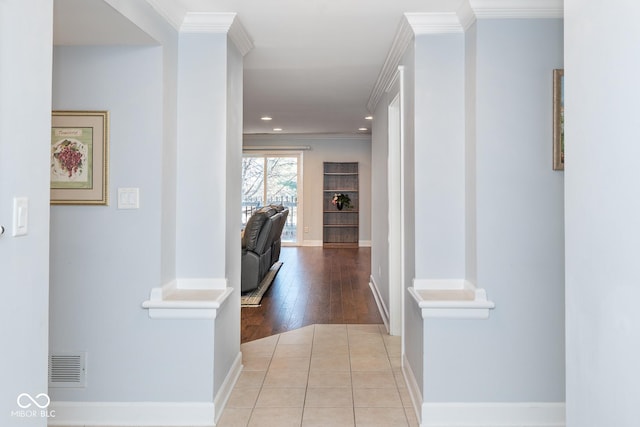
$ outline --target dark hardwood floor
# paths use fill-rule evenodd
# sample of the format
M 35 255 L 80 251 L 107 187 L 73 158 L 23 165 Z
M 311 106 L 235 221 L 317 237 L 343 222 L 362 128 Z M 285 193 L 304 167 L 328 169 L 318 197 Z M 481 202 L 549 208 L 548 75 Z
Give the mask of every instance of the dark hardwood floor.
M 264 296 L 260 307 L 242 307 L 241 312 L 241 343 L 246 342 L 314 324 L 381 324 L 382 320 L 369 285 L 371 250 L 367 248 L 345 249 L 324 249 L 320 247 L 283 247 L 280 258 L 283 263 L 274 281 Z

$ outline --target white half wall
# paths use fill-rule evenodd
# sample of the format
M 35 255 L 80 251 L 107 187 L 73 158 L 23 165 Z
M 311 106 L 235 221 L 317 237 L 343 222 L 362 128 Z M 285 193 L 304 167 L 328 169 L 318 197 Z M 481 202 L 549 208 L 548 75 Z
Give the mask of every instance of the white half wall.
M 476 160 L 475 164 L 477 244 L 477 286 L 484 289 L 496 306 L 488 320 L 479 321 L 451 320 L 430 320 L 424 328 L 425 351 L 424 355 L 425 383 L 424 399 L 428 402 L 564 402 L 564 300 L 563 175 L 552 170 L 552 70 L 563 66 L 562 19 L 481 19 L 477 22 L 476 69 Z M 467 164 L 467 172 L 473 172 L 473 165 Z
M 202 320 L 153 321 L 141 306 L 151 289 L 161 284 L 161 239 L 163 140 L 163 48 L 158 46 L 55 47 L 54 55 L 54 93 L 53 108 L 77 110 L 104 109 L 111 112 L 110 135 L 110 206 L 55 206 L 51 208 L 51 352 L 87 351 L 87 387 L 83 389 L 51 389 L 52 400 L 105 402 L 114 401 L 213 401 L 213 332 L 210 322 Z M 118 210 L 115 195 L 118 187 L 136 187 L 140 189 L 140 208 L 135 210 Z

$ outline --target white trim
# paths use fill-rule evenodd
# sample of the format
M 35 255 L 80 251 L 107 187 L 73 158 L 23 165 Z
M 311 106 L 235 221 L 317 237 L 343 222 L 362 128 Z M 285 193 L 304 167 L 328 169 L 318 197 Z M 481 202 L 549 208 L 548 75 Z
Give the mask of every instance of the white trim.
M 242 353 L 239 352 L 234 361 L 214 400 L 214 404 L 215 412 L 214 417 L 216 425 L 221 416 L 236 383 L 243 369 L 242 360 Z
M 237 15 L 236 13 L 224 13 L 202 12 L 187 12 L 184 17 L 182 24 L 180 28 L 180 32 L 185 33 L 227 33 L 230 29 Z
M 456 12 L 443 12 L 441 13 L 405 13 L 405 16 L 415 35 L 434 34 L 463 33 L 464 29 L 460 18 Z
M 386 329 L 388 333 L 390 330 L 389 316 L 389 312 L 380 293 L 379 288 L 376 283 L 374 277 L 370 274 L 369 285 L 373 294 L 376 303 L 380 314 Z
M 384 94 L 397 73 L 400 61 L 410 43 L 414 38 L 414 33 L 406 17 L 402 19 L 384 63 L 374 86 L 367 104 L 367 109 L 371 112 L 375 111 L 376 106 Z
M 234 44 L 238 49 L 243 57 L 254 47 L 253 41 L 237 16 L 229 30 L 229 37 Z
M 464 279 L 420 279 L 416 278 L 413 282 L 415 290 L 454 290 L 471 289 L 475 289 L 475 286 L 470 282 Z
M 416 34 L 435 34 L 464 32 L 478 19 L 543 19 L 562 18 L 564 12 L 563 0 L 520 0 L 516 3 L 512 0 L 469 0 L 463 2 L 456 12 L 444 13 L 406 13 L 397 30 L 392 44 L 367 103 L 367 108 L 370 112 L 374 111 L 394 75 L 407 48 Z
M 550 403 L 544 402 L 484 402 L 476 403 L 438 402 L 424 402 L 422 406 L 422 427 L 491 427 L 495 426 L 506 427 L 562 427 L 566 426 L 565 415 L 566 406 L 564 402 L 554 402 Z
M 48 418 L 48 426 L 134 426 L 174 426 L 178 427 L 187 426 L 215 426 L 215 407 L 213 402 L 81 402 L 53 401 L 48 408 L 50 415 L 56 415 Z
M 422 312 L 423 319 L 432 318 L 473 319 L 487 319 L 491 309 L 495 309 L 495 304 L 487 299 L 486 290 L 477 287 L 471 282 L 459 279 L 444 279 L 440 280 L 422 279 L 414 279 L 414 286 L 407 289 Z
M 216 33 L 227 34 L 234 44 L 239 50 L 243 57 L 253 48 L 253 42 L 244 27 L 235 13 L 199 12 L 187 12 L 184 17 L 180 29 L 180 33 Z
M 456 13 L 458 17 L 460 24 L 465 32 L 467 30 L 476 22 L 476 16 L 468 1 L 464 1 L 458 9 Z
M 405 190 L 404 171 L 405 167 L 404 152 L 405 141 L 404 118 L 405 113 L 404 100 L 404 66 L 399 66 L 392 78 L 386 91 L 389 95 L 387 108 L 388 114 L 388 133 L 387 186 L 388 210 L 387 214 L 388 224 L 388 272 L 387 277 L 389 290 L 388 294 L 389 314 L 390 321 L 389 326 L 390 334 L 403 336 L 401 346 L 404 352 L 404 311 L 405 255 L 405 224 L 404 220 L 405 196 Z
M 411 399 L 412 405 L 419 422 L 421 420 L 424 413 L 423 408 L 423 400 L 421 390 L 405 353 L 402 354 L 402 372 Z
M 371 247 L 372 245 L 372 241 L 370 240 L 359 240 L 359 247 Z
M 187 11 L 180 2 L 155 0 L 145 0 L 152 8 L 176 30 L 179 31 Z M 113 0 L 107 0 L 110 4 Z
M 176 278 L 163 286 L 163 291 L 166 293 L 175 290 L 185 290 L 189 289 L 193 290 L 197 289 L 204 290 L 216 290 L 225 289 L 227 286 L 227 282 L 226 278 Z
M 215 319 L 218 310 L 232 293 L 234 288 L 228 287 L 225 278 L 208 278 L 206 279 L 176 279 L 159 288 L 153 288 L 150 293 L 150 298 L 142 303 L 142 307 L 149 310 L 149 318 L 177 319 Z
M 471 6 L 477 19 L 550 19 L 563 17 L 563 0 L 520 0 L 516 2 L 512 0 L 468 0 Z

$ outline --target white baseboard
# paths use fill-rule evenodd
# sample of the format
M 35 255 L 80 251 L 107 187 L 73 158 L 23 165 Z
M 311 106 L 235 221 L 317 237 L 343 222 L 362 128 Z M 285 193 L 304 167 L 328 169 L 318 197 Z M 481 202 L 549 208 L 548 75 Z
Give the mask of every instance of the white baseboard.
M 210 427 L 215 425 L 215 407 L 213 402 L 50 402 L 49 411 L 51 415 L 48 419 L 48 426 L 137 426 L 180 427 L 190 426 L 199 427 Z
M 424 402 L 422 406 L 422 420 L 421 427 L 561 427 L 565 427 L 565 402 L 554 403 L 540 402 L 482 402 L 477 403 L 435 402 Z
M 388 333 L 390 330 L 390 318 L 388 309 L 385 305 L 381 295 L 378 287 L 373 276 L 370 274 L 369 285 L 371 289 L 377 306 L 382 319 Z
M 215 413 L 214 417 L 216 424 L 220 418 L 233 389 L 241 373 L 243 367 L 242 362 L 242 353 L 240 352 L 236 357 L 229 371 L 214 400 Z
M 419 421 L 421 419 L 422 411 L 422 404 L 423 400 L 421 390 L 408 360 L 405 353 L 402 356 L 402 371 L 408 390 L 415 413 Z
M 132 426 L 141 427 L 145 426 L 162 427 L 213 427 L 219 419 L 242 369 L 242 356 L 240 352 L 233 363 L 227 376 L 213 402 L 60 402 L 50 402 L 49 411 L 48 426 L 52 427 L 61 426 Z
M 419 427 L 566 427 L 566 422 L 565 414 L 566 408 L 565 402 L 423 402 L 421 390 L 416 380 L 406 355 L 403 355 L 402 366 L 402 371 L 416 415 L 421 422 Z

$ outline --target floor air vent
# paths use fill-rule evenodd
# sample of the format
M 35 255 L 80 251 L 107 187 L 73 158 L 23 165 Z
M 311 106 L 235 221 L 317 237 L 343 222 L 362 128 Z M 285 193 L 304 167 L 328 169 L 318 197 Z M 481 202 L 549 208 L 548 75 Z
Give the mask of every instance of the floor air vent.
M 86 353 L 67 353 L 63 354 L 49 355 L 49 364 L 48 368 L 49 378 L 49 387 L 60 388 L 82 388 L 86 386 Z

